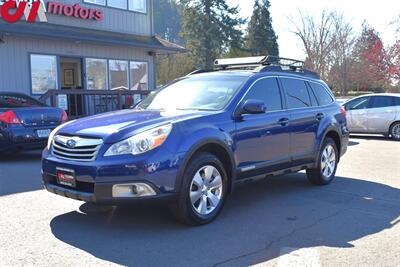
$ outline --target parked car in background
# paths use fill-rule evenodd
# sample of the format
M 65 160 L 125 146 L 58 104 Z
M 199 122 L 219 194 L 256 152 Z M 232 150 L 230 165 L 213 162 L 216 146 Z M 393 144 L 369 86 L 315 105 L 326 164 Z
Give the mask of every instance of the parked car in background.
M 390 136 L 396 140 L 400 140 L 400 94 L 371 94 L 354 98 L 343 104 L 347 112 L 347 122 L 348 128 L 351 133 L 360 133 L 381 134 L 385 136 Z
M 55 128 L 68 120 L 67 115 L 63 109 L 49 107 L 29 96 L 23 94 L 17 93 L 0 92 L 0 153 L 5 151 L 9 152 L 25 150 L 40 149 L 44 148 L 46 145 L 48 137 Z
M 241 59 L 217 60 L 217 70 L 195 72 L 172 83 L 150 95 L 132 110 L 108 113 L 69 122 L 53 131 L 43 155 L 42 167 L 44 184 L 47 190 L 58 195 L 88 202 L 113 205 L 140 200 L 148 201 L 157 199 L 169 204 L 178 219 L 193 226 L 211 222 L 220 212 L 228 195 L 236 183 L 262 178 L 268 175 L 277 175 L 305 170 L 311 183 L 318 185 L 327 185 L 333 180 L 340 158 L 347 151 L 348 135 L 344 110 L 335 100 L 327 85 L 314 73 L 303 69 L 303 63 L 299 61 L 268 57 Z

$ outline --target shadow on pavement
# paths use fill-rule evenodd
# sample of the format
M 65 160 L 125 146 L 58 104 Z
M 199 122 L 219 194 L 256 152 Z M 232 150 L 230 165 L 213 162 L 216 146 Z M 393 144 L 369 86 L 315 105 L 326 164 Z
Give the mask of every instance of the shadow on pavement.
M 359 142 L 349 141 L 348 147 L 349 146 L 354 146 L 359 145 Z
M 279 249 L 283 247 L 302 248 L 321 246 L 345 248 L 353 246 L 350 242 L 391 228 L 400 215 L 400 190 L 386 185 L 357 179 L 338 177 L 330 186 L 324 187 L 310 186 L 304 174 L 299 173 L 239 186 L 229 199 L 220 217 L 213 223 L 200 227 L 188 227 L 175 222 L 166 208 L 158 206 L 135 206 L 120 208 L 108 207 L 97 207 L 85 204 L 80 208 L 80 212 L 75 211 L 55 217 L 50 224 L 52 232 L 59 240 L 109 262 L 131 266 L 209 266 L 219 264 L 247 266 L 279 257 Z

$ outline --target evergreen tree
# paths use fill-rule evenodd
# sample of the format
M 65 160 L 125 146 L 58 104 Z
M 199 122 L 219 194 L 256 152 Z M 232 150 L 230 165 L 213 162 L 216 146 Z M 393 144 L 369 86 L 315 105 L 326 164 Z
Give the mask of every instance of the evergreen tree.
M 240 47 L 242 40 L 242 33 L 239 28 L 245 21 L 237 17 L 239 12 L 238 7 L 230 7 L 225 0 L 181 0 L 182 5 L 184 5 L 182 20 L 182 36 L 186 41 L 186 46 L 191 52 L 191 56 L 200 68 L 212 68 L 214 60 L 226 52 L 231 48 Z
M 277 41 L 277 35 L 276 35 L 272 25 L 272 19 L 269 11 L 270 5 L 270 0 L 256 0 L 254 6 L 253 14 L 249 23 L 247 32 L 248 32 L 246 45 L 248 49 L 253 56 L 266 55 L 270 55 L 279 56 L 279 49 Z

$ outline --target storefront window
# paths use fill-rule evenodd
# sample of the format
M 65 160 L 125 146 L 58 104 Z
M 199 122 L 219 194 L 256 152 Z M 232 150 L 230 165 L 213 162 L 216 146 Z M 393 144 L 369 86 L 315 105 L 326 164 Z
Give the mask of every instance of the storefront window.
M 139 12 L 146 13 L 146 4 L 147 0 L 128 0 L 129 2 L 129 10 Z
M 109 76 L 110 82 L 110 86 L 111 90 L 127 90 L 129 89 L 128 82 L 128 63 L 127 61 L 115 60 L 110 60 L 109 63 L 109 70 L 110 74 Z
M 84 2 L 89 3 L 103 5 L 105 5 L 106 0 L 84 0 Z
M 130 72 L 131 86 L 131 90 L 148 90 L 148 67 L 146 62 L 130 62 Z
M 122 9 L 127 9 L 127 1 L 125 0 L 108 0 L 107 3 L 108 6 Z
M 57 61 L 56 56 L 42 55 L 31 55 L 31 68 L 32 90 L 32 94 L 41 94 L 45 93 L 49 90 L 53 89 L 57 89 Z
M 86 58 L 86 65 L 87 85 L 87 89 L 92 90 L 106 90 L 107 88 L 107 60 L 99 59 L 88 58 L 87 60 Z

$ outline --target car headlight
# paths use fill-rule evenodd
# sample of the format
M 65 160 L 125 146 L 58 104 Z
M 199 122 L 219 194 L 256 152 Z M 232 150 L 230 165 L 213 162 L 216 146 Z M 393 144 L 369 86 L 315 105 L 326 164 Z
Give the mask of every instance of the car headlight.
M 60 129 L 61 128 L 75 121 L 76 120 L 71 120 L 73 121 L 70 121 L 60 125 L 53 130 L 50 134 L 48 138 L 47 149 L 50 150 L 54 137 L 56 134 Z
M 103 156 L 112 156 L 129 154 L 136 155 L 142 154 L 158 147 L 162 145 L 167 138 L 170 133 L 172 129 L 172 124 L 169 124 L 148 130 L 133 136 L 127 139 L 117 143 L 111 146 Z

